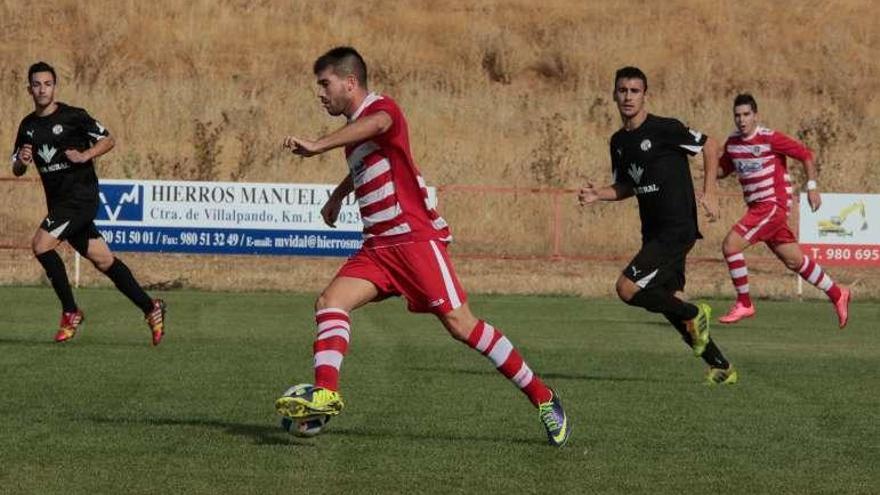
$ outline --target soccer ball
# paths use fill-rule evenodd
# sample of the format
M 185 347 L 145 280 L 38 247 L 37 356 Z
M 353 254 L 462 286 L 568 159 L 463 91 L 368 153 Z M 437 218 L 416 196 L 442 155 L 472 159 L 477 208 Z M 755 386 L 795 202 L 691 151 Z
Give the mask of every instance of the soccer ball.
M 286 417 L 281 418 L 281 427 L 291 435 L 299 437 L 311 437 L 319 434 L 330 420 L 331 416 L 322 414 L 308 417 L 295 419 Z M 311 395 L 313 388 L 312 384 L 300 384 L 289 387 L 282 396 L 299 397 Z

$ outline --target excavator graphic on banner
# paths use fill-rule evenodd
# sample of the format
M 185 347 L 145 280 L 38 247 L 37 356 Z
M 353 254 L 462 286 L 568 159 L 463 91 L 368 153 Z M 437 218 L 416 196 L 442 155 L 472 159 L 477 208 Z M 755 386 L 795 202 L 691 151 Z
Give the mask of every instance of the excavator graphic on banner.
M 868 226 L 866 219 L 865 206 L 863 201 L 857 201 L 841 210 L 839 214 L 834 216 L 827 220 L 818 220 L 818 233 L 820 237 L 823 237 L 831 235 L 843 237 L 851 237 L 854 230 L 848 229 L 844 226 L 849 215 L 856 212 L 860 214 L 862 221 L 860 230 L 867 230 Z

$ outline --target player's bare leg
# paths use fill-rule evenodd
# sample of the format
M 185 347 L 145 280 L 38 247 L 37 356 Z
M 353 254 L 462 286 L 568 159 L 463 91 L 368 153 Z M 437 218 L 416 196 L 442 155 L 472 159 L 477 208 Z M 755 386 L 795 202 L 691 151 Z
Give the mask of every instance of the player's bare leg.
M 317 414 L 338 415 L 345 405 L 339 392 L 339 375 L 342 362 L 350 341 L 350 312 L 376 299 L 379 295 L 379 289 L 368 280 L 343 276 L 334 278 L 318 297 L 315 303 L 315 317 L 317 328 L 316 338 L 313 345 L 314 361 L 314 387 L 309 395 L 298 397 L 283 396 L 275 401 L 276 412 L 283 416 L 293 418 L 302 418 Z
M 379 294 L 378 290 L 375 285 L 367 280 L 351 277 L 343 277 L 335 277 L 326 288 L 321 293 L 315 303 L 315 310 L 318 311 L 330 308 L 338 308 L 348 313 L 376 299 Z
M 725 238 L 722 244 L 722 250 L 737 296 L 736 300 L 727 313 L 719 318 L 719 323 L 731 324 L 754 315 L 756 310 L 750 298 L 747 265 L 743 253 L 750 245 L 749 241 L 742 237 L 739 233 L 732 229 Z
M 96 268 L 110 278 L 118 290 L 142 310 L 151 333 L 151 341 L 154 346 L 160 343 L 165 333 L 165 323 L 166 305 L 162 299 L 151 299 L 136 280 L 127 265 L 113 255 L 109 247 L 102 237 L 89 239 L 84 255 Z
M 62 314 L 60 319 L 59 328 L 54 338 L 55 342 L 64 342 L 74 337 L 84 318 L 82 311 L 77 307 L 63 261 L 56 250 L 61 241 L 42 228 L 38 228 L 32 239 L 32 250 L 36 258 L 44 268 L 46 275 L 62 305 Z
M 797 273 L 805 280 L 825 293 L 834 306 L 838 318 L 839 328 L 844 328 L 848 321 L 848 308 L 851 294 L 850 289 L 837 285 L 820 265 L 803 253 L 798 243 L 784 243 L 770 247 L 776 255 L 785 265 L 788 269 Z
M 538 409 L 539 417 L 546 431 L 549 444 L 561 448 L 567 441 L 571 432 L 571 426 L 557 393 L 545 385 L 531 369 L 514 346 L 501 331 L 473 315 L 466 301 L 460 306 L 437 316 L 452 337 L 465 343 L 491 360 L 498 371 L 520 388 Z

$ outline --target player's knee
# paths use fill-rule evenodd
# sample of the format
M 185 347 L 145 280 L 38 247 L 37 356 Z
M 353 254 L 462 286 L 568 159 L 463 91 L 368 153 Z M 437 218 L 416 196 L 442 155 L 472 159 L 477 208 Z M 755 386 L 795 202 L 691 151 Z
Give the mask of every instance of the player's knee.
M 620 277 L 617 282 L 616 287 L 616 291 L 619 298 L 625 303 L 629 303 L 632 298 L 635 294 L 636 290 L 633 289 L 633 284 L 629 280 L 624 277 Z
M 453 338 L 460 341 L 466 342 L 478 320 L 473 315 L 453 311 L 439 317 L 444 326 Z
M 52 250 L 54 246 L 47 245 L 41 241 L 40 236 L 35 236 L 32 240 L 31 246 L 34 256 L 38 256 Z
M 801 266 L 803 262 L 803 259 L 796 259 L 786 258 L 782 261 L 788 269 L 795 272 L 799 272 Z
M 730 237 L 726 237 L 722 243 L 722 252 L 725 257 L 735 254 L 739 251 L 735 247 L 733 242 Z
M 331 308 L 342 309 L 343 311 L 350 312 L 350 309 L 346 303 L 338 297 L 334 297 L 333 293 L 325 290 L 319 295 L 315 301 L 314 307 L 316 312 L 322 310 Z
M 330 298 L 327 296 L 326 292 L 322 292 L 315 301 L 314 307 L 316 312 L 325 309 L 332 307 L 330 302 Z
M 727 257 L 733 254 L 736 254 L 733 252 L 729 242 L 726 238 L 722 243 L 721 249 L 722 253 L 725 257 Z
M 106 272 L 110 269 L 114 262 L 114 258 L 112 256 L 108 257 L 99 257 L 89 258 L 89 259 L 95 268 L 102 272 Z

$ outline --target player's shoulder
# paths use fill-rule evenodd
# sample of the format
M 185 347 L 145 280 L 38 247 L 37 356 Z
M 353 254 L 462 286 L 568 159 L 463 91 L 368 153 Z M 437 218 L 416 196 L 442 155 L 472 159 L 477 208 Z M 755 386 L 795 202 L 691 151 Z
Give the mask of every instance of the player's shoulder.
M 785 134 L 769 128 L 759 126 L 756 130 L 754 134 L 749 140 L 750 143 L 760 143 L 764 144 L 771 143 L 780 138 L 788 138 Z
M 57 102 L 58 107 L 57 114 L 60 115 L 80 115 L 89 113 L 83 108 L 74 106 L 66 104 L 67 103 Z
M 686 127 L 679 119 L 672 117 L 659 116 L 652 114 L 648 114 L 645 123 L 654 128 L 663 129 L 674 129 Z
M 23 117 L 20 122 L 20 127 L 28 124 L 32 122 L 37 118 L 36 113 L 33 111 Z
M 376 93 L 370 93 L 366 98 L 363 105 L 363 109 L 361 113 L 364 114 L 374 113 L 380 111 L 384 111 L 399 112 L 399 107 L 396 101 L 389 96 Z

